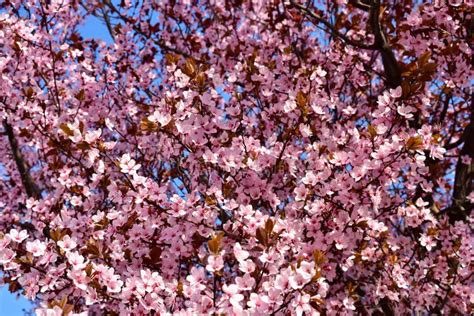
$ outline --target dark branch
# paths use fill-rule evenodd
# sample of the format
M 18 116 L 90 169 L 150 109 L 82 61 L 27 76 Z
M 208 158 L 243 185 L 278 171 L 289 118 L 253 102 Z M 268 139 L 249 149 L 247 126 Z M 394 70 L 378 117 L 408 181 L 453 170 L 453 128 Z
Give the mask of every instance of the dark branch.
M 291 4 L 306 14 L 317 22 L 324 25 L 328 33 L 341 39 L 346 43 L 355 47 L 363 49 L 376 50 L 380 52 L 384 69 L 387 84 L 390 88 L 394 88 L 400 86 L 402 81 L 401 68 L 390 46 L 380 23 L 380 0 L 370 1 L 360 1 L 351 1 L 350 3 L 354 6 L 365 11 L 369 11 L 369 25 L 374 35 L 375 39 L 374 44 L 368 45 L 360 42 L 354 41 L 338 31 L 327 21 L 315 12 L 304 6 L 291 0 Z
M 5 119 L 3 124 L 6 134 L 8 138 L 11 149 L 18 171 L 19 171 L 21 180 L 28 197 L 33 197 L 37 199 L 41 198 L 41 193 L 39 188 L 35 183 L 30 174 L 28 166 L 24 159 L 13 131 L 13 129 L 9 123 Z
M 380 51 L 385 72 L 387 83 L 389 87 L 394 88 L 400 86 L 402 81 L 401 72 L 402 74 L 401 68 L 389 44 L 384 31 L 383 30 L 380 23 L 380 0 L 375 0 L 374 4 L 370 9 L 370 22 L 373 33 L 374 33 L 375 41 L 374 46 Z
M 109 0 L 107 0 L 102 3 L 109 8 L 109 12 L 117 14 L 117 18 L 130 25 L 133 29 L 135 31 L 139 34 L 152 41 L 156 45 L 161 48 L 164 53 L 168 53 L 170 52 L 189 58 L 193 56 L 183 51 L 173 47 L 169 46 L 159 39 L 155 39 L 151 37 L 151 34 L 147 34 L 134 22 L 129 19 L 126 15 L 122 14 L 118 8 Z M 207 62 L 194 58 L 198 61 L 202 63 L 206 63 Z M 110 15 L 106 17 L 110 20 Z M 107 23 L 107 20 L 104 21 Z
M 351 39 L 345 35 L 336 30 L 329 22 L 324 19 L 319 15 L 313 11 L 304 6 L 293 1 L 290 1 L 292 5 L 305 13 L 319 23 L 323 24 L 326 28 L 325 32 L 326 31 L 332 35 L 339 38 L 348 44 L 359 48 L 372 50 L 376 48 L 372 45 L 367 45 L 363 43 L 355 41 Z
M 349 3 L 355 7 L 368 12 L 370 9 L 370 3 L 369 5 L 368 1 L 360 0 L 350 0 Z
M 465 129 L 461 138 L 464 142 L 463 148 L 461 149 L 456 167 L 456 171 L 454 183 L 452 206 L 448 210 L 448 214 L 451 221 L 464 220 L 470 213 L 474 205 L 466 198 L 474 189 L 473 181 L 474 179 L 474 99 L 472 94 L 471 96 L 471 102 L 470 123 Z M 471 158 L 470 164 L 464 164 L 461 158 L 463 156 L 467 156 Z

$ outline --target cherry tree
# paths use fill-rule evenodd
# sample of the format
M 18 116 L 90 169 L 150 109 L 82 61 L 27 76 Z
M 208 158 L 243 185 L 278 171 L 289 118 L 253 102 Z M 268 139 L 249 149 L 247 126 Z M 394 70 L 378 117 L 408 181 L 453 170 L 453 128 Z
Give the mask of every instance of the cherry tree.
M 469 314 L 473 307 L 473 238 L 474 112 L 472 84 L 473 3 L 469 1 L 355 0 L 320 1 L 246 0 L 121 0 L 4 0 L 0 2 L 0 114 L 2 122 L 0 141 L 0 264 L 3 284 L 37 303 L 37 315 L 221 314 L 234 315 L 328 315 Z M 114 42 L 82 37 L 78 29 L 92 16 L 105 24 Z

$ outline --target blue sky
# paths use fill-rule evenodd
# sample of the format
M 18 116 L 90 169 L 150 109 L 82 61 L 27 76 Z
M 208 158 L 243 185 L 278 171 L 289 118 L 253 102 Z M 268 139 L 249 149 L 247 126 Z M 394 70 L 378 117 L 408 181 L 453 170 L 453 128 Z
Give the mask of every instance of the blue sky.
M 31 311 L 33 306 L 27 299 L 23 297 L 19 297 L 15 294 L 11 294 L 8 290 L 7 286 L 3 286 L 5 287 L 0 287 L 0 316 L 21 316 L 25 315 L 25 311 Z M 80 32 L 84 38 L 100 38 L 110 43 L 112 40 L 106 28 L 101 23 L 99 20 L 93 17 L 89 17 L 86 21 L 86 23 L 81 27 Z
M 9 292 L 6 286 L 0 288 L 0 316 L 9 316 L 24 315 L 26 311 L 31 310 L 32 304 L 28 300 L 21 296 L 18 298 L 14 295 Z

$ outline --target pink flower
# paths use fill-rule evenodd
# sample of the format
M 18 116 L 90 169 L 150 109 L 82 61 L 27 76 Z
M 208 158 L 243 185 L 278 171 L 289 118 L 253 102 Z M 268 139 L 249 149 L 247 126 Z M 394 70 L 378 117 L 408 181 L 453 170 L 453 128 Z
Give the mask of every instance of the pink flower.
M 308 171 L 304 177 L 303 176 L 302 182 L 307 185 L 311 185 L 313 186 L 317 184 L 317 178 L 314 173 L 313 171 Z
M 289 283 L 292 289 L 297 290 L 303 288 L 306 284 L 310 280 L 305 273 L 301 273 L 297 272 L 296 273 L 289 277 Z
M 389 93 L 387 92 L 384 93 L 378 97 L 378 105 L 382 107 L 388 107 L 391 103 L 392 101 Z
M 434 146 L 430 146 L 430 157 L 436 159 L 443 159 L 445 152 L 446 154 L 446 149 L 440 146 L 436 145 Z
M 75 143 L 78 143 L 82 141 L 83 139 L 80 128 L 80 122 L 76 120 L 75 121 L 73 124 L 67 123 L 67 126 L 69 130 L 67 134 L 66 134 L 66 130 L 68 129 L 61 129 L 63 133 L 64 133 L 68 136 L 69 139 Z M 71 135 L 70 133 L 69 135 L 69 131 L 73 134 Z
M 429 205 L 429 203 L 424 201 L 423 200 L 422 198 L 418 198 L 415 202 L 416 206 L 420 208 L 424 207 Z
M 92 131 L 88 131 L 85 136 L 85 141 L 90 144 L 94 143 L 100 136 L 102 132 L 100 131 L 102 130 L 96 130 Z
M 354 304 L 355 303 L 354 299 L 350 297 L 346 297 L 345 299 L 344 297 L 343 303 L 344 307 L 349 310 L 355 310 L 356 308 Z
M 39 308 L 35 310 L 36 315 L 39 316 L 61 316 L 63 315 L 63 311 L 61 307 L 57 306 L 52 307 L 54 308 Z
M 77 244 L 70 236 L 67 235 L 63 237 L 62 240 L 58 241 L 58 245 L 64 250 L 67 252 L 67 251 L 71 251 L 72 249 L 76 248 Z
M 249 252 L 243 250 L 239 242 L 234 245 L 234 254 L 236 258 L 239 262 L 241 262 L 245 260 L 249 257 Z
M 417 110 L 415 108 L 411 106 L 406 106 L 402 105 L 397 107 L 397 113 L 402 116 L 408 119 L 413 118 L 413 114 L 411 114 Z
M 28 234 L 26 230 L 22 230 L 19 232 L 15 229 L 11 229 L 9 234 L 7 234 L 11 239 L 11 240 L 15 242 L 20 243 L 28 237 Z
M 46 244 L 38 240 L 34 240 L 36 241 L 26 243 L 26 247 L 27 251 L 33 254 L 33 256 L 37 257 L 42 256 L 45 252 L 46 248 Z
M 192 289 L 197 289 L 201 291 L 205 289 L 207 287 L 203 284 L 205 284 L 206 280 L 205 270 L 201 268 L 192 268 L 191 273 L 191 274 L 186 277 L 186 280 L 190 283 L 190 287 L 194 288 Z
M 252 311 L 252 312 L 260 314 L 264 314 L 267 312 L 271 302 L 268 296 L 264 295 L 259 295 L 255 293 L 251 293 L 249 301 L 248 300 L 247 305 Z
M 58 257 L 58 256 L 56 253 L 52 252 L 46 252 L 44 255 L 39 258 L 38 263 L 40 265 L 48 265 L 52 263 L 55 263 Z
M 221 270 L 224 266 L 224 262 L 222 256 L 216 256 L 210 255 L 208 258 L 208 263 L 206 266 L 206 270 L 210 272 L 216 272 Z
M 237 81 L 237 77 L 235 73 L 231 73 L 228 78 L 228 81 L 231 83 L 233 83 Z
M 289 279 L 287 273 L 284 273 L 277 275 L 275 279 L 275 288 L 279 290 L 283 291 L 287 290 L 290 285 Z
M 10 262 L 15 258 L 16 254 L 14 251 L 8 248 L 6 248 L 0 250 L 0 265 L 4 265 Z
M 428 251 L 431 251 L 433 247 L 435 247 L 437 243 L 436 239 L 431 236 L 425 235 L 427 234 L 422 234 L 419 239 L 420 240 L 420 244 L 425 247 Z
M 110 278 L 105 280 L 104 283 L 107 288 L 107 291 L 111 293 L 120 293 L 123 285 L 123 281 L 116 275 L 114 275 Z
M 411 26 L 415 26 L 419 25 L 423 21 L 421 17 L 420 17 L 418 13 L 413 13 L 409 15 L 406 20 L 406 23 Z
M 232 284 L 228 286 L 224 284 L 223 287 L 223 292 L 227 295 L 228 299 L 232 306 L 237 307 L 241 307 L 240 302 L 244 299 L 243 295 L 239 293 L 239 289 L 237 285 L 236 284 Z
M 295 200 L 297 201 L 301 201 L 305 199 L 307 192 L 308 191 L 304 185 L 300 185 L 296 187 L 294 191 L 295 193 Z
M 165 126 L 170 122 L 172 118 L 170 114 L 166 113 L 161 112 L 163 111 L 155 110 L 152 115 L 148 116 L 148 120 L 155 123 L 157 122 L 159 123 L 161 127 Z
M 183 88 L 187 86 L 189 82 L 190 78 L 186 75 L 179 69 L 177 69 L 174 74 L 176 79 L 176 86 L 180 88 Z
M 85 268 L 87 264 L 87 263 L 82 255 L 81 255 L 76 251 L 72 252 L 70 252 L 66 253 L 66 258 L 67 256 L 68 261 L 72 266 L 74 270 L 81 270 Z
M 301 261 L 300 266 L 297 270 L 297 272 L 301 274 L 304 278 L 309 280 L 313 277 L 314 273 L 315 275 L 314 262 Z
M 130 154 L 124 154 L 120 160 L 119 165 L 121 169 L 121 172 L 128 174 L 136 174 L 136 173 L 141 166 L 140 164 L 136 164 L 135 160 L 131 158 Z
M 284 112 L 287 113 L 294 111 L 297 107 L 296 101 L 292 98 L 291 98 L 287 100 L 284 105 Z
M 327 74 L 327 72 L 319 66 L 318 66 L 315 72 L 318 76 L 323 77 L 325 77 Z
M 340 152 L 335 152 L 329 160 L 332 164 L 337 165 L 343 165 L 347 163 L 349 157 L 348 157 L 347 153 L 339 151 Z
M 295 309 L 296 315 L 299 316 L 303 315 L 303 313 L 307 313 L 311 311 L 312 309 L 310 304 L 309 304 L 311 296 L 307 294 L 300 295 L 302 294 L 298 293 L 292 304 Z
M 0 240 L 0 250 L 4 249 L 5 248 L 9 245 L 11 241 L 11 236 L 10 238 L 9 234 L 7 234 L 1 239 Z
M 103 284 L 107 287 L 107 291 L 111 293 L 117 293 L 121 292 L 123 284 L 124 284 L 120 277 L 114 273 L 114 268 L 108 268 L 107 266 L 103 265 L 96 265 L 95 269 Z
M 238 287 L 242 290 L 251 290 L 252 288 L 255 284 L 255 279 L 248 274 L 245 274 L 244 277 L 236 277 L 236 283 Z
M 82 290 L 86 291 L 87 289 L 87 287 L 88 279 L 85 271 L 73 270 L 69 271 L 68 272 L 68 277 L 73 280 L 75 286 Z
M 73 196 L 70 200 L 71 205 L 76 206 L 80 206 L 82 204 L 82 200 L 81 198 L 77 196 Z
M 246 261 L 241 261 L 239 264 L 239 270 L 245 273 L 252 273 L 255 269 L 255 263 L 251 260 L 244 260 Z
M 299 126 L 299 130 L 302 136 L 304 137 L 308 137 L 312 136 L 313 133 L 312 133 L 310 125 L 306 124 L 300 124 Z
M 149 270 L 141 270 L 140 272 L 140 276 L 142 281 L 142 285 L 138 284 L 137 285 L 137 289 L 139 289 L 143 294 L 146 292 L 152 292 L 156 290 L 157 289 L 161 290 L 165 288 L 164 284 L 163 279 L 159 273 L 155 271 L 156 272 L 152 272 Z M 103 275 L 104 273 L 104 275 L 108 273 L 110 274 L 109 270 L 107 270 L 105 266 L 104 269 Z
M 402 89 L 400 86 L 394 89 L 389 89 L 390 94 L 392 98 L 396 99 L 402 96 Z

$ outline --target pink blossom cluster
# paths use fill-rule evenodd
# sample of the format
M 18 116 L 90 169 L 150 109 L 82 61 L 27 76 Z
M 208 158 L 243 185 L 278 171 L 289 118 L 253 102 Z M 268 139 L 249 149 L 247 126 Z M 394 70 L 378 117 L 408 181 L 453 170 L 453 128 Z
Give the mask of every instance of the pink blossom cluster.
M 472 2 L 435 1 L 431 4 L 382 1 L 383 6 L 375 13 L 378 1 L 322 1 L 317 5 L 294 1 L 125 1 L 19 0 L 0 2 L 0 114 L 3 125 L 0 140 L 0 266 L 3 284 L 37 302 L 37 315 L 205 315 L 341 315 L 470 314 L 474 305 L 473 284 L 472 183 L 460 179 L 472 164 L 474 153 L 467 150 L 468 128 L 472 129 Z M 106 23 L 114 42 L 81 38 L 78 27 L 92 15 Z M 389 85 L 389 56 L 397 58 L 402 71 L 400 84 Z M 380 39 L 372 34 L 374 19 L 383 27 L 391 49 L 374 46 Z

